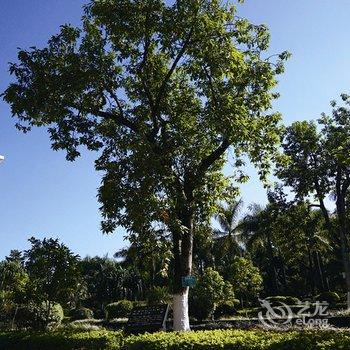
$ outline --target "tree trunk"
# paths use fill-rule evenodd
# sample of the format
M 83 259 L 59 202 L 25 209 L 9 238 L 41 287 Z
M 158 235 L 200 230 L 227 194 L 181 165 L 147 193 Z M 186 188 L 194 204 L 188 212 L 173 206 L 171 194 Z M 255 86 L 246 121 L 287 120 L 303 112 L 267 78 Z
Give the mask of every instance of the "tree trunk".
M 15 312 L 12 319 L 11 330 L 14 330 L 15 328 L 15 321 L 18 311 L 18 304 L 16 304 Z
M 346 286 L 347 292 L 347 308 L 350 309 L 350 270 L 349 251 L 349 247 L 347 237 L 347 232 L 345 212 L 342 207 L 343 207 L 341 203 L 338 203 L 338 199 L 337 202 L 337 208 L 339 224 L 339 232 L 341 243 L 341 248 L 342 260 L 344 269 Z M 343 201 L 340 198 L 339 202 Z
M 174 266 L 173 309 L 173 327 L 174 331 L 186 331 L 190 330 L 188 306 L 189 287 L 182 287 L 182 277 L 191 275 L 192 269 L 193 239 L 193 216 L 191 210 L 186 209 L 180 216 L 180 220 L 182 225 L 181 229 L 176 228 L 173 232 L 174 258 Z
M 309 247 L 307 249 L 308 253 L 309 267 L 309 273 L 308 275 L 310 283 L 310 291 L 312 296 L 316 295 L 315 294 L 315 285 L 314 272 L 314 268 L 313 263 L 312 254 Z
M 325 224 L 326 228 L 331 235 L 332 235 L 333 228 L 332 225 L 329 215 L 329 213 L 324 203 L 324 193 L 322 193 L 317 177 L 314 181 L 316 191 L 316 195 L 318 199 L 320 206 L 321 211 L 323 215 L 325 222 Z
M 50 319 L 52 304 L 50 300 L 46 302 L 47 304 L 46 316 L 45 325 L 45 330 L 47 329 L 50 321 Z
M 272 281 L 272 293 L 273 295 L 277 295 L 279 291 L 279 287 L 277 270 L 273 251 L 273 247 L 272 242 L 270 238 L 270 234 L 268 232 L 267 234 L 267 245 L 268 257 L 270 261 L 269 267 L 270 273 L 270 277 Z
M 321 292 L 327 291 L 326 290 L 326 288 L 324 274 L 322 261 L 322 257 L 320 255 L 318 251 L 316 251 L 314 256 L 315 262 L 316 267 L 317 265 L 318 276 L 319 274 L 320 288 Z
M 342 260 L 344 269 L 346 286 L 347 292 L 347 308 L 350 309 L 350 264 L 349 255 L 348 228 L 346 214 L 346 189 L 342 188 L 341 183 L 341 171 L 339 168 L 338 171 L 336 181 L 336 194 L 337 198 L 336 202 L 338 221 L 339 233 L 341 244 L 341 248 Z

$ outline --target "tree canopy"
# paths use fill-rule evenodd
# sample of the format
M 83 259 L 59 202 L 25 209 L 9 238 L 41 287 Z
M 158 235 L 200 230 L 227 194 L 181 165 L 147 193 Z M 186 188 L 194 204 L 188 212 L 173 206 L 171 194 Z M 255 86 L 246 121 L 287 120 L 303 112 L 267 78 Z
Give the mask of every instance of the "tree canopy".
M 237 164 L 242 153 L 247 153 L 253 162 L 259 164 L 261 175 L 265 174 L 273 147 L 277 140 L 279 114 L 263 114 L 268 110 L 275 95 L 270 91 L 276 84 L 275 75 L 283 70 L 282 60 L 288 56 L 284 52 L 273 65 L 263 53 L 268 48 L 269 34 L 265 25 L 257 26 L 237 17 L 235 6 L 222 7 L 219 1 L 177 1 L 172 5 L 167 5 L 162 1 L 102 1 L 96 0 L 85 6 L 82 29 L 64 25 L 59 34 L 52 37 L 44 49 L 19 50 L 19 62 L 11 64 L 10 71 L 16 79 L 5 92 L 4 98 L 12 106 L 12 112 L 19 120 L 18 127 L 25 132 L 33 126 L 47 126 L 54 149 L 67 150 L 67 159 L 73 160 L 80 155 L 80 146 L 85 144 L 89 149 L 101 151 L 95 166 L 106 173 L 99 194 L 104 218 L 103 230 L 110 233 L 118 225 L 130 226 L 159 219 L 163 210 L 167 211 L 183 200 L 182 196 L 193 197 L 203 213 L 207 212 L 216 200 L 223 196 L 223 185 L 228 195 L 227 180 L 220 172 L 225 152 L 232 144 Z
M 4 99 L 11 105 L 12 113 L 18 120 L 17 127 L 26 132 L 33 126 L 48 127 L 53 150 L 66 150 L 68 160 L 73 160 L 80 155 L 82 145 L 96 152 L 96 169 L 104 173 L 98 196 L 103 217 L 102 228 L 104 232 L 112 232 L 120 225 L 133 232 L 138 232 L 157 223 L 164 225 L 172 233 L 175 267 L 175 293 L 182 292 L 181 277 L 190 274 L 192 269 L 193 227 L 195 223 L 209 221 L 219 201 L 230 200 L 238 194 L 232 180 L 245 181 L 246 177 L 241 169 L 247 159 L 257 166 L 261 179 L 267 175 L 279 138 L 279 114 L 271 111 L 272 101 L 279 95 L 272 90 L 277 84 L 276 75 L 283 73 L 283 62 L 290 55 L 286 52 L 271 57 L 266 54 L 269 44 L 269 33 L 266 26 L 253 24 L 237 16 L 235 6 L 215 0 L 178 0 L 170 4 L 160 0 L 94 0 L 85 6 L 81 28 L 63 25 L 59 34 L 51 37 L 46 47 L 18 51 L 18 62 L 10 64 L 10 72 L 16 79 L 4 92 Z M 234 167 L 233 174 L 227 176 L 222 172 L 229 149 Z

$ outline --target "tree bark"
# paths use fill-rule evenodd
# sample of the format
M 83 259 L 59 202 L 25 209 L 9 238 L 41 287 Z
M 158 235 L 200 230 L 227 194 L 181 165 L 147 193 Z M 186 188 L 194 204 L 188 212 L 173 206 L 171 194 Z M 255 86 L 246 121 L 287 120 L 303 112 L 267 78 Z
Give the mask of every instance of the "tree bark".
M 349 248 L 348 236 L 349 234 L 348 229 L 348 225 L 346 215 L 346 189 L 341 184 L 342 173 L 340 169 L 338 169 L 336 180 L 336 195 L 337 197 L 336 204 L 338 220 L 338 227 L 341 245 L 341 249 L 342 259 L 344 269 L 346 286 L 347 292 L 347 308 L 350 309 L 350 271 Z
M 315 296 L 315 285 L 316 285 L 314 277 L 314 268 L 313 263 L 312 254 L 309 247 L 307 249 L 308 253 L 309 267 L 309 273 L 310 289 L 311 295 Z
M 323 268 L 322 259 L 322 258 L 317 250 L 314 254 L 315 266 L 317 266 L 318 276 L 319 274 L 320 287 L 320 291 L 322 292 L 326 291 L 325 281 Z
M 325 221 L 325 225 L 329 233 L 332 235 L 333 228 L 332 225 L 329 215 L 329 213 L 324 203 L 324 194 L 321 190 L 321 188 L 317 178 L 315 178 L 314 183 L 315 185 L 316 195 L 319 202 L 321 211 L 323 215 Z
M 188 306 L 189 287 L 182 287 L 182 277 L 191 275 L 192 269 L 193 241 L 193 214 L 191 209 L 185 208 L 180 215 L 181 229 L 176 228 L 173 232 L 174 254 L 174 276 L 173 299 L 173 327 L 174 331 L 186 331 L 190 330 Z
M 270 269 L 270 275 L 272 282 L 272 293 L 273 295 L 277 295 L 279 291 L 279 287 L 277 270 L 273 251 L 273 247 L 269 232 L 268 234 L 267 232 L 267 247 L 268 255 L 270 262 L 269 271 Z

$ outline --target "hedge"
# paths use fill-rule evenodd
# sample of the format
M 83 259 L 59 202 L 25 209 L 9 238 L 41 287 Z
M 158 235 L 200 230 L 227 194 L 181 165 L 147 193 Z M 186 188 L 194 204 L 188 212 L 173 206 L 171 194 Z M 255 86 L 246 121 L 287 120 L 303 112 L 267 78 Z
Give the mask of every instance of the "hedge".
M 216 330 L 212 331 L 204 331 L 180 333 L 160 333 L 131 336 L 124 338 L 121 332 L 105 331 L 81 332 L 54 332 L 50 333 L 16 332 L 0 333 L 0 349 L 13 350 L 112 350 L 229 350 L 342 350 L 350 349 L 350 333 L 345 331 L 301 331 L 277 332 L 257 330 Z
M 107 320 L 110 320 L 116 318 L 121 318 L 128 317 L 134 306 L 132 301 L 126 300 L 120 300 L 120 301 L 109 304 L 105 307 L 105 316 Z
M 126 339 L 122 350 L 209 350 L 307 350 L 343 350 L 350 349 L 350 333 L 329 331 L 324 331 L 302 332 L 298 331 L 282 332 L 276 332 L 256 330 L 252 331 L 242 330 L 215 330 L 213 331 L 203 331 L 184 333 L 169 333 L 147 334 L 140 336 L 132 336 Z
M 92 319 L 94 318 L 94 314 L 92 310 L 88 308 L 83 307 L 79 307 L 81 308 L 74 309 L 70 311 L 71 320 L 79 320 Z
M 323 292 L 315 297 L 315 300 L 320 301 L 325 301 L 329 303 L 332 306 L 339 302 L 340 300 L 340 299 L 339 295 L 335 292 Z
M 44 332 L 0 332 L 0 350 L 74 350 L 78 349 L 91 350 L 119 350 L 122 340 L 122 332 L 117 332 L 102 330 L 101 331 L 81 332 L 66 331 Z

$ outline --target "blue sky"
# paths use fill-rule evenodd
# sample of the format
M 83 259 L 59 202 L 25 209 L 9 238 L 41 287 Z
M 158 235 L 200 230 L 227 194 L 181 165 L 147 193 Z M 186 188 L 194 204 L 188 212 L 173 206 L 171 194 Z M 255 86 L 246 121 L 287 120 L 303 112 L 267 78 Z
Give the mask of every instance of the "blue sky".
M 112 254 L 125 244 L 122 229 L 110 236 L 103 236 L 99 229 L 100 218 L 96 194 L 101 177 L 93 169 L 94 154 L 86 153 L 74 163 L 66 163 L 63 152 L 52 152 L 46 131 L 37 129 L 25 136 L 16 130 L 7 105 L 0 100 L 0 154 L 5 155 L 6 160 L 0 167 L 0 259 L 9 253 L 10 249 L 25 249 L 29 236 L 44 237 L 58 237 L 80 255 Z M 293 120 L 317 118 L 322 111 L 329 111 L 329 100 L 335 98 L 342 92 L 350 92 L 350 28 L 348 24 L 348 16 L 350 12 L 350 0 L 309 0 L 305 1 L 257 0 L 247 0 L 244 5 L 239 6 L 239 15 L 257 23 L 266 23 L 271 31 L 271 53 L 278 53 L 284 50 L 290 51 L 293 55 L 286 68 L 286 72 L 280 79 L 278 90 L 282 96 L 275 104 L 275 110 L 282 112 L 285 124 L 290 124 Z M 0 0 L 1 21 L 0 30 L 0 91 L 4 90 L 10 81 L 7 63 L 16 59 L 17 47 L 43 46 L 51 34 L 55 34 L 62 23 L 80 24 L 82 0 Z M 245 203 L 257 202 L 262 203 L 266 202 L 265 193 L 252 171 L 252 181 L 241 188 Z

